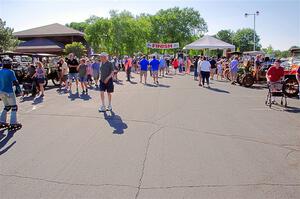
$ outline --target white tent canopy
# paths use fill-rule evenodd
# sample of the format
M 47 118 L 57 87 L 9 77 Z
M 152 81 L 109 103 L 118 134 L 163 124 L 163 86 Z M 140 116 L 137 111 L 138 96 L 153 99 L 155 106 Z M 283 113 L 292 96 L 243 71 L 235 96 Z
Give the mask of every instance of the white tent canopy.
M 186 50 L 192 49 L 196 50 L 203 49 L 230 49 L 235 50 L 235 46 L 231 44 L 225 42 L 221 40 L 220 40 L 208 35 L 206 35 L 201 38 L 195 41 L 190 44 L 186 45 L 183 49 L 188 49 Z

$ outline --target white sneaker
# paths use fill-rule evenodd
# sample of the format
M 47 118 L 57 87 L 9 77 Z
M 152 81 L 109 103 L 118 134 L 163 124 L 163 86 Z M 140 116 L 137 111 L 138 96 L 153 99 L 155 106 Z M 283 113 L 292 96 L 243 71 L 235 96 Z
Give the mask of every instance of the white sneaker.
M 106 110 L 105 106 L 102 106 L 99 108 L 99 112 L 105 112 Z
M 112 106 L 110 104 L 107 108 L 108 111 L 112 111 Z

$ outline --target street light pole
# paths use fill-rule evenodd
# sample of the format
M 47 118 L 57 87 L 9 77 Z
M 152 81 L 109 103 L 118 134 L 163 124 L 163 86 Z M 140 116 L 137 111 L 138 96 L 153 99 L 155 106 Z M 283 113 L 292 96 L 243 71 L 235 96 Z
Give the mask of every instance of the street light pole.
M 255 52 L 256 48 L 256 31 L 255 33 L 256 26 L 255 28 L 256 24 L 256 16 L 260 15 L 259 14 L 259 11 L 256 11 L 256 13 L 245 13 L 245 17 L 250 16 L 248 15 L 253 15 L 254 17 L 254 34 L 253 32 L 254 44 L 253 49 Z

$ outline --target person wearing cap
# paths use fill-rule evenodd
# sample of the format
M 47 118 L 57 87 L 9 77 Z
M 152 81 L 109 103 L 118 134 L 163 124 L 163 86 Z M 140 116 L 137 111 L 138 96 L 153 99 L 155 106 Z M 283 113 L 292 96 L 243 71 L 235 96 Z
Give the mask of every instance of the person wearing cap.
M 238 67 L 239 63 L 237 55 L 230 63 L 230 69 L 229 67 L 230 71 L 231 79 L 231 84 L 234 85 L 235 85 L 235 83 L 237 79 L 237 77 Z
M 278 58 L 274 63 L 268 70 L 266 74 L 267 81 L 269 82 L 270 86 L 272 91 L 281 90 L 282 88 L 282 84 L 280 84 L 284 77 L 284 68 L 280 66 L 281 61 Z M 272 101 L 273 103 L 275 100 L 273 96 Z
M 18 107 L 16 101 L 16 96 L 12 86 L 16 86 L 16 90 L 22 94 L 17 79 L 13 70 L 11 70 L 12 64 L 12 59 L 8 57 L 2 59 L 3 68 L 0 71 L 0 98 L 4 104 L 4 108 L 1 114 L 0 119 L 0 128 L 4 128 L 8 127 L 15 128 L 21 128 L 22 126 L 21 124 L 17 122 L 17 113 Z M 10 118 L 10 123 L 7 123 L 7 114 L 10 110 L 11 111 Z
M 107 110 L 110 111 L 112 111 L 112 107 L 111 103 L 112 99 L 112 94 L 114 91 L 113 78 L 114 72 L 114 68 L 112 63 L 108 61 L 108 54 L 104 52 L 100 54 L 101 65 L 100 70 L 100 92 L 101 102 L 102 104 L 100 108 L 99 109 L 100 112 L 104 112 Z M 108 98 L 108 106 L 106 110 L 105 103 L 104 96 L 104 92 L 107 92 Z

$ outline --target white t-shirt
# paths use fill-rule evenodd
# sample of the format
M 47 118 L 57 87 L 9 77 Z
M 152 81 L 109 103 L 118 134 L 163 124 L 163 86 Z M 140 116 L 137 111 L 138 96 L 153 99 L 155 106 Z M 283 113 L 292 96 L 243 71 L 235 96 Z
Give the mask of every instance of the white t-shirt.
M 66 62 L 65 61 L 62 65 L 63 76 L 64 75 L 68 75 L 69 73 L 69 68 Z
M 199 66 L 199 63 L 198 66 L 197 72 L 203 71 L 206 72 L 210 72 L 211 66 L 210 62 L 205 60 L 206 61 L 201 61 Z

